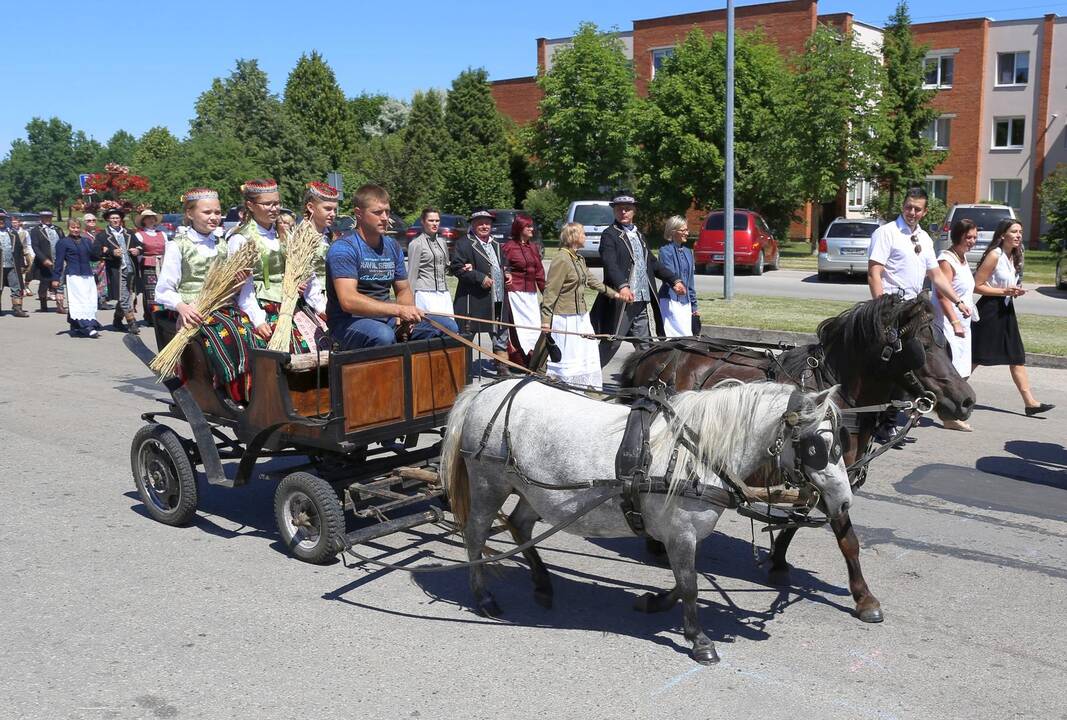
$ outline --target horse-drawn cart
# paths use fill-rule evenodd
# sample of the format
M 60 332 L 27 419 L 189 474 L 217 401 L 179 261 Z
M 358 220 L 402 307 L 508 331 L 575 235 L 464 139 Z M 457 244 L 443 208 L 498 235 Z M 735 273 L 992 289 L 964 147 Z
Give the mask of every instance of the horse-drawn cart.
M 181 361 L 182 377 L 164 381 L 171 395 L 165 409 L 142 414 L 147 424 L 136 433 L 131 446 L 131 466 L 137 488 L 149 514 L 160 522 L 177 526 L 191 521 L 197 507 L 196 467 L 202 467 L 207 483 L 230 488 L 248 483 L 256 474 L 257 460 L 288 456 L 306 458 L 304 463 L 286 468 L 275 493 L 274 510 L 280 536 L 293 555 L 308 562 L 323 562 L 341 551 L 346 509 L 359 519 L 377 521 L 347 534 L 346 541 L 352 545 L 443 518 L 443 511 L 431 501 L 443 494 L 430 463 L 439 456 L 441 432 L 456 396 L 470 380 L 470 349 L 446 337 L 354 351 L 297 355 L 266 350 L 250 351 L 251 394 L 247 405 L 236 404 L 214 385 L 206 354 L 197 341 L 186 346 Z M 156 314 L 157 345 L 161 347 L 174 335 L 175 327 L 163 314 Z M 146 365 L 154 355 L 137 337 L 127 337 L 127 345 Z M 187 422 L 192 438 L 185 437 L 161 420 Z M 233 474 L 226 473 L 224 460 L 240 460 Z M 275 479 L 278 474 L 264 473 L 259 476 Z

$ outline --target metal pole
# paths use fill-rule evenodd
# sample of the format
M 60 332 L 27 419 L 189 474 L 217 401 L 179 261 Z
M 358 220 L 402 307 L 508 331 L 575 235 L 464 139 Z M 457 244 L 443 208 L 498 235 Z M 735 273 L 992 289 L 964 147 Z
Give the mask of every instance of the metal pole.
M 731 300 L 734 294 L 734 137 L 734 1 L 727 0 L 726 100 L 725 121 L 725 168 L 724 211 L 723 225 L 724 229 L 724 264 L 723 268 L 724 282 L 724 299 Z

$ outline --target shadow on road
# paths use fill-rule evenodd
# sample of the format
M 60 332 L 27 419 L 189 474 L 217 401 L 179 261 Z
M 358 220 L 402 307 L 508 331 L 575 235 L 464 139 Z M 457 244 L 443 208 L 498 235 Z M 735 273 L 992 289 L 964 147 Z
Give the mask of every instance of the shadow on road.
M 824 279 L 820 279 L 816 272 L 803 278 L 800 282 L 828 285 L 866 285 L 866 272 L 853 274 L 837 273 L 831 274 Z
M 1052 298 L 1063 299 L 1067 299 L 1067 291 L 1060 290 L 1051 285 L 1049 286 L 1044 286 L 1038 287 L 1035 291 L 1039 294 Z

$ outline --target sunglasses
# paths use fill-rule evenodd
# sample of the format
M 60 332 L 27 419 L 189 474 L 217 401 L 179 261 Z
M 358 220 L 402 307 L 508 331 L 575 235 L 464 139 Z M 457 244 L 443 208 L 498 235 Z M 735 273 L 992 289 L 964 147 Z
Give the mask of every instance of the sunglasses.
M 913 244 L 914 253 L 918 255 L 923 251 L 919 243 L 919 238 L 917 235 L 913 235 L 909 238 Z

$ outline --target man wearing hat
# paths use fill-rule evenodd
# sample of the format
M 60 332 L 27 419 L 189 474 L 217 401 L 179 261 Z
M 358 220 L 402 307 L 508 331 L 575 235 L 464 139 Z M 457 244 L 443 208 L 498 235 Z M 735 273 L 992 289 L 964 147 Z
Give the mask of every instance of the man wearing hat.
M 125 330 L 123 319 L 129 324 L 129 333 L 139 334 L 134 313 L 134 301 L 136 296 L 137 258 L 141 251 L 141 244 L 124 226 L 124 212 L 117 208 L 110 208 L 104 212 L 104 219 L 107 223 L 107 227 L 95 236 L 95 251 L 104 259 L 108 275 L 108 300 L 117 302 L 114 311 L 112 328 L 119 331 Z
M 39 281 L 38 288 L 38 296 L 40 303 L 40 311 L 44 312 L 48 311 L 47 301 L 53 275 L 52 269 L 54 265 L 55 249 L 62 235 L 61 231 L 52 224 L 53 214 L 50 210 L 43 210 L 38 213 L 41 223 L 30 231 L 30 238 L 34 256 L 34 264 Z M 63 297 L 63 288 L 62 283 L 55 289 L 56 311 L 62 314 L 66 313 Z
M 469 215 L 469 234 L 456 241 L 449 266 L 459 282 L 453 304 L 455 313 L 491 321 L 504 321 L 506 292 L 505 286 L 510 282 L 510 273 L 506 273 L 500 245 L 492 237 L 491 232 L 494 215 L 486 209 L 476 209 Z M 508 374 L 507 366 L 498 360 L 507 360 L 509 328 L 504 325 L 466 321 L 468 332 L 489 334 L 494 354 L 498 358 L 497 369 L 500 374 Z
M 667 268 L 650 252 L 643 236 L 634 224 L 636 200 L 629 191 L 620 191 L 615 194 L 610 204 L 616 221 L 602 232 L 599 251 L 603 266 L 605 284 L 616 290 L 625 304 L 611 301 L 606 295 L 598 295 L 589 316 L 596 333 L 639 339 L 630 340 L 638 349 L 646 344 L 640 339 L 651 338 L 649 308 L 655 323 L 655 335 L 664 336 L 663 323 L 653 282 L 654 276 L 670 284 L 677 295 L 685 295 L 687 291 L 682 281 Z M 601 366 L 607 365 L 618 350 L 622 340 L 607 341 L 603 339 L 600 344 Z
M 26 239 L 19 230 L 9 227 L 7 214 L 0 210 L 0 256 L 2 260 L 0 267 L 0 295 L 5 285 L 10 288 L 13 310 L 13 314 L 17 317 L 24 318 L 29 316 L 23 309 L 23 290 L 22 275 L 24 267 Z

